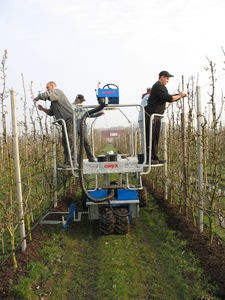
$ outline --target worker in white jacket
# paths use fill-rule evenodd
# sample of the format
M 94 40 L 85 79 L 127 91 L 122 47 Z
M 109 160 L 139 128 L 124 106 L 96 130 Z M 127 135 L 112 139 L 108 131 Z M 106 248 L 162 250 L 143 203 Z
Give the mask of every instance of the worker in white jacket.
M 142 109 L 140 109 L 138 119 L 139 127 L 141 131 L 141 135 L 142 139 L 141 140 L 142 142 L 143 154 L 145 150 L 144 145 L 144 135 L 143 118 L 143 113 Z M 141 105 L 144 107 L 148 104 L 147 103 L 151 90 L 151 89 L 149 86 L 147 89 L 147 92 L 142 95 Z

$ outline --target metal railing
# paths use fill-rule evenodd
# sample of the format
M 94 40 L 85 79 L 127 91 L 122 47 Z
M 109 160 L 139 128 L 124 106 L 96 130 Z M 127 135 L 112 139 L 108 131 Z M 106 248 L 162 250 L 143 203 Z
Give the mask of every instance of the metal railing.
M 109 105 L 105 108 L 117 108 L 126 118 L 131 126 L 131 140 L 132 156 L 137 155 L 137 138 L 134 138 L 134 132 L 133 128 L 132 123 L 126 115 L 122 112 L 120 108 L 131 107 L 138 107 L 142 110 L 143 116 L 143 127 L 141 128 L 143 155 L 143 161 L 141 164 L 143 168 L 139 175 L 139 187 L 133 187 L 129 182 L 129 173 L 126 173 L 126 187 L 129 189 L 142 189 L 142 183 L 141 176 L 144 175 L 149 174 L 152 168 L 153 167 L 164 166 L 164 170 L 165 178 L 167 175 L 167 158 L 166 135 L 166 128 L 165 123 L 163 123 L 164 131 L 163 139 L 164 149 L 164 158 L 165 162 L 163 164 L 151 165 L 152 141 L 152 133 L 154 118 L 156 117 L 163 118 L 163 115 L 159 114 L 153 114 L 150 116 L 149 127 L 149 151 L 147 157 L 146 137 L 145 119 L 145 115 L 144 106 L 137 104 L 130 104 L 126 105 Z M 68 149 L 68 153 L 69 159 L 71 166 L 71 171 L 73 176 L 78 176 L 76 172 L 74 172 L 78 170 L 77 155 L 77 123 L 76 108 L 73 112 L 73 122 L 74 156 L 74 162 L 72 156 L 66 124 L 65 120 L 61 119 L 55 120 L 53 123 L 56 127 L 59 121 L 62 125 L 65 133 L 66 144 Z M 55 184 L 57 184 L 57 177 L 56 156 L 56 152 L 54 152 L 54 170 L 53 174 Z M 96 119 L 91 123 L 91 133 L 93 152 L 94 157 L 94 138 L 93 129 Z M 95 187 L 93 190 L 99 189 L 98 185 L 99 183 L 98 176 L 100 174 L 96 174 L 95 179 Z M 83 106 L 82 109 L 86 110 L 89 108 L 95 108 L 96 106 L 90 105 L 92 106 Z M 167 188 L 165 185 L 165 193 L 167 196 Z M 56 147 L 53 147 L 54 151 L 56 151 Z M 146 158 L 149 157 L 148 163 Z

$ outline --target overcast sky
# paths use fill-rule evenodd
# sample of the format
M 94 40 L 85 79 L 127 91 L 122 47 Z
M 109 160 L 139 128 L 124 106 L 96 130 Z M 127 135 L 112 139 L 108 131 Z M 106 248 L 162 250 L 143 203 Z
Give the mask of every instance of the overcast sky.
M 225 0 L 219 0 L 87 0 L 0 0 L 0 53 L 2 57 L 4 49 L 8 49 L 7 74 L 7 84 L 9 88 L 13 87 L 18 93 L 22 93 L 21 72 L 23 72 L 28 90 L 30 81 L 34 81 L 35 93 L 45 88 L 46 81 L 54 80 L 68 97 L 72 103 L 77 93 L 83 93 L 91 105 L 95 103 L 95 89 L 99 80 L 102 84 L 115 83 L 120 87 L 121 103 L 132 103 L 139 102 L 141 95 L 147 87 L 155 83 L 161 70 L 167 70 L 175 76 L 168 85 L 169 91 L 173 92 L 178 85 L 183 73 L 186 79 L 192 75 L 200 74 L 200 84 L 205 85 L 208 81 L 208 74 L 203 70 L 207 64 L 206 55 L 217 63 L 217 74 L 221 75 L 225 72 L 223 62 L 225 58 L 222 53 L 221 46 L 225 46 L 225 37 L 224 33 L 225 23 Z M 225 76 L 219 79 L 225 81 Z

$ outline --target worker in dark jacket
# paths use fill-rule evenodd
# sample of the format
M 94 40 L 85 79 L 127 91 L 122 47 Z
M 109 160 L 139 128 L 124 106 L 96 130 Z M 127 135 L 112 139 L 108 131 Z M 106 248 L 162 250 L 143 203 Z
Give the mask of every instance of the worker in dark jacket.
M 68 137 L 70 146 L 71 154 L 72 156 L 73 152 L 73 126 L 72 117 L 73 113 L 72 106 L 65 95 L 60 89 L 56 88 L 56 83 L 52 81 L 51 81 L 47 83 L 46 88 L 47 91 L 39 94 L 38 96 L 34 98 L 34 101 L 44 100 L 45 101 L 47 100 L 51 102 L 50 108 L 48 109 L 44 108 L 42 105 L 38 105 L 38 109 L 44 112 L 49 116 L 53 116 L 57 119 L 61 119 L 65 120 L 66 124 Z M 63 125 L 62 136 L 62 143 L 64 151 L 64 162 L 65 163 L 60 166 L 65 167 L 70 166 L 70 163 L 68 149 L 66 141 L 66 137 L 64 127 Z M 58 122 L 62 125 L 62 122 Z
M 169 82 L 169 78 L 174 76 L 169 73 L 170 72 L 164 71 L 159 72 L 159 79 L 152 87 L 152 89 L 148 99 L 147 106 L 145 106 L 146 130 L 146 144 L 147 158 L 147 162 L 149 162 L 149 142 L 150 118 L 152 114 L 163 114 L 165 110 L 166 106 L 166 102 L 173 102 L 177 101 L 186 96 L 186 95 L 183 91 L 178 94 L 174 95 L 170 95 L 165 85 Z M 152 143 L 151 164 L 157 164 L 161 162 L 158 157 L 158 145 L 160 132 L 161 122 L 161 117 L 155 117 L 153 122 L 152 133 Z

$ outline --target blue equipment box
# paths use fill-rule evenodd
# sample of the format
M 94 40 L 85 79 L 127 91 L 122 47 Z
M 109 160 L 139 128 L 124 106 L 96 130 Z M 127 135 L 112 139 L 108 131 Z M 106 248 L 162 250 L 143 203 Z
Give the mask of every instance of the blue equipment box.
M 138 192 L 136 190 L 122 189 L 118 189 L 117 192 L 117 200 L 138 200 Z M 106 188 L 105 190 L 101 190 L 91 191 L 89 192 L 90 196 L 91 196 L 97 199 L 105 197 L 108 195 L 108 191 Z M 91 201 L 87 198 L 86 201 L 89 202 Z
M 90 195 L 91 196 L 98 199 L 101 198 L 106 197 L 108 194 L 108 190 L 98 190 L 94 191 L 90 191 L 89 193 Z M 91 201 L 87 198 L 87 200 L 86 198 L 87 202 Z
M 120 189 L 118 189 L 117 192 L 117 199 L 120 200 L 138 200 L 138 194 L 136 190 Z
M 100 89 L 99 87 L 98 92 L 98 97 L 101 98 L 106 98 L 107 96 L 108 100 L 108 104 L 119 104 L 119 89 Z

